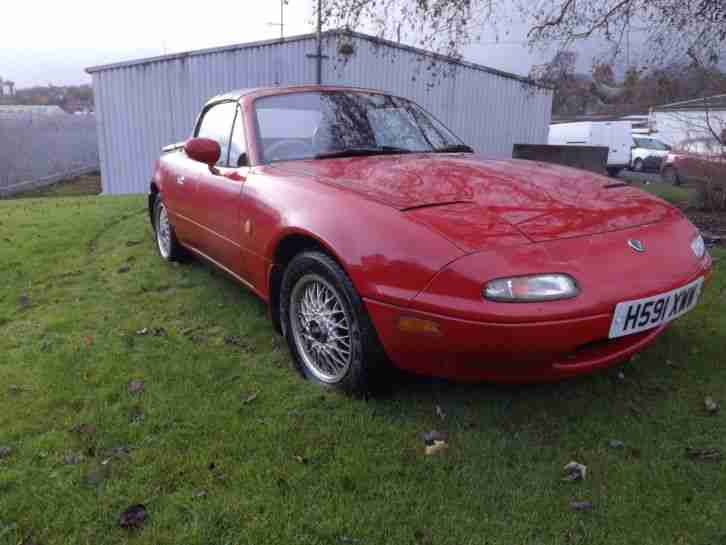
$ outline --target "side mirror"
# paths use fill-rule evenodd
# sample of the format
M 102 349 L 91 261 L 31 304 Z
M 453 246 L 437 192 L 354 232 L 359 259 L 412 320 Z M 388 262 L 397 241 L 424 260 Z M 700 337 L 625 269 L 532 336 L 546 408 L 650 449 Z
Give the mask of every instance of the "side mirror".
M 219 143 L 214 140 L 206 138 L 191 138 L 185 142 L 184 149 L 188 157 L 193 160 L 203 163 L 209 166 L 210 170 L 214 167 L 219 160 L 221 155 L 221 149 Z

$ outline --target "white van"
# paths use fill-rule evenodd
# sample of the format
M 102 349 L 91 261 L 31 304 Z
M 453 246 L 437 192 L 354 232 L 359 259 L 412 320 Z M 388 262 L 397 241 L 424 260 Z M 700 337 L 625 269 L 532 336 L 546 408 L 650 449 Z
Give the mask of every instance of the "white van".
M 607 172 L 614 177 L 620 170 L 630 167 L 632 139 L 632 125 L 631 121 L 593 122 L 584 121 L 558 124 L 551 124 L 549 130 L 548 145 L 596 146 L 603 146 L 609 149 L 607 165 Z

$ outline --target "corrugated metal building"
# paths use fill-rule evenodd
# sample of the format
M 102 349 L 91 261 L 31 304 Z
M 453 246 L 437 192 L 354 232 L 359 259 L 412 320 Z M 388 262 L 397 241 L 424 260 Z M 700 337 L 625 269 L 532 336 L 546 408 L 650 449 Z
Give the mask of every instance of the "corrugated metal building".
M 200 107 L 212 96 L 239 88 L 316 83 L 317 41 L 315 33 L 286 39 L 235 45 L 88 68 L 93 80 L 104 193 L 112 194 L 145 192 L 161 146 L 188 138 Z M 513 143 L 546 143 L 551 109 L 552 91 L 534 85 L 523 77 L 467 62 L 455 62 L 428 52 L 361 34 L 330 31 L 322 34 L 321 83 L 378 89 L 414 100 L 436 116 L 479 152 L 496 157 L 510 157 Z

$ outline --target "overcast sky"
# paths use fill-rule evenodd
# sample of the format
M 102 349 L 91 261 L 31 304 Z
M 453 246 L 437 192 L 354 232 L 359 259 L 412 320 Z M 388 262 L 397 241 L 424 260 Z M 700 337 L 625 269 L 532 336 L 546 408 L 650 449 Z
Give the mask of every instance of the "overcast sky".
M 52 1 L 48 0 L 24 1 L 3 2 L 2 15 L 4 24 L 0 36 L 0 77 L 15 81 L 18 87 L 49 84 L 64 85 L 90 82 L 90 77 L 82 71 L 88 66 L 215 46 L 275 38 L 279 36 L 279 27 L 268 25 L 280 21 L 280 8 L 278 0 L 237 0 L 230 2 L 193 3 L 182 0 L 127 0 L 120 2 L 77 0 Z M 534 61 L 541 62 L 542 55 L 533 56 L 524 44 L 526 25 L 513 29 L 505 43 L 493 44 L 493 37 L 484 37 L 484 44 L 467 48 L 465 54 L 466 60 L 525 75 Z M 313 32 L 312 0 L 291 0 L 285 8 L 285 35 Z M 201 13 L 208 7 L 209 14 Z

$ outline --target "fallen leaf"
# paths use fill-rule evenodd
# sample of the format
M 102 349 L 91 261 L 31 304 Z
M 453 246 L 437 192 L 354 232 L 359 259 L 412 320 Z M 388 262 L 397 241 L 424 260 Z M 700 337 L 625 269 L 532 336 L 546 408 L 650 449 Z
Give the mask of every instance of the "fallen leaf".
M 192 493 L 192 497 L 196 499 L 206 497 L 207 495 L 207 491 L 202 489 L 198 490 L 197 490 Z
M 257 392 L 252 394 L 245 397 L 243 395 L 242 403 L 244 404 L 248 404 L 256 400 L 258 396 Z
M 99 463 L 88 469 L 82 478 L 82 484 L 89 486 L 97 486 L 101 484 L 111 476 L 111 466 L 107 463 Z
M 610 448 L 615 449 L 623 449 L 625 445 L 623 441 L 617 440 L 610 440 L 608 444 Z
M 143 393 L 145 389 L 145 385 L 144 381 L 136 379 L 129 382 L 127 387 L 128 393 L 132 394 Z
M 144 415 L 142 407 L 135 406 L 130 409 L 128 418 L 130 423 L 139 423 L 144 419 Z
M 24 308 L 30 305 L 30 299 L 27 294 L 23 294 L 19 296 L 18 300 L 18 304 L 19 306 Z
M 422 433 L 421 436 L 424 441 L 426 445 L 432 445 L 435 441 L 444 442 L 448 442 L 448 432 L 445 432 L 434 430 Z
M 298 462 L 304 465 L 308 463 L 308 460 L 304 457 L 299 455 L 295 455 L 293 458 Z
M 94 435 L 96 432 L 96 426 L 92 424 L 87 424 L 79 424 L 70 429 L 71 431 L 80 435 Z
M 145 327 L 136 331 L 136 334 L 140 336 L 144 336 L 148 334 L 149 333 L 149 329 Z
M 441 453 L 448 449 L 448 434 L 449 433 L 435 430 L 422 433 L 421 436 L 425 445 L 425 455 L 433 455 Z
M 712 397 L 709 396 L 704 399 L 704 406 L 707 413 L 712 415 L 716 414 L 719 410 L 719 404 L 714 401 Z
M 130 240 L 126 241 L 126 246 L 129 247 L 135 246 L 140 244 L 144 241 L 138 240 Z
M 13 448 L 9 446 L 0 446 L 0 459 L 3 459 L 9 457 L 13 452 Z
M 130 271 L 130 267 L 126 265 L 125 265 L 121 267 L 117 270 L 118 275 L 119 274 L 122 274 L 127 273 Z
M 686 447 L 686 456 L 690 459 L 700 461 L 720 461 L 722 456 L 721 451 L 717 448 L 708 447 L 706 448 L 702 448 Z
M 147 514 L 145 506 L 141 504 L 129 506 L 120 516 L 119 519 L 119 527 L 129 530 L 138 530 L 142 529 L 147 520 Z
M 593 505 L 591 501 L 587 500 L 582 501 L 574 501 L 570 502 L 570 506 L 573 511 L 589 511 L 593 509 Z
M 12 395 L 17 395 L 27 390 L 26 389 L 26 388 L 22 386 L 13 384 L 8 387 L 8 392 Z
M 166 330 L 162 327 L 151 328 L 151 335 L 157 337 L 165 337 L 168 335 L 167 334 Z
M 564 475 L 562 479 L 564 481 L 574 481 L 585 480 L 587 472 L 587 467 L 583 464 L 573 461 L 571 461 L 563 467 Z
M 63 463 L 66 465 L 78 465 L 83 462 L 84 458 L 82 454 L 73 453 L 69 453 L 64 456 Z

